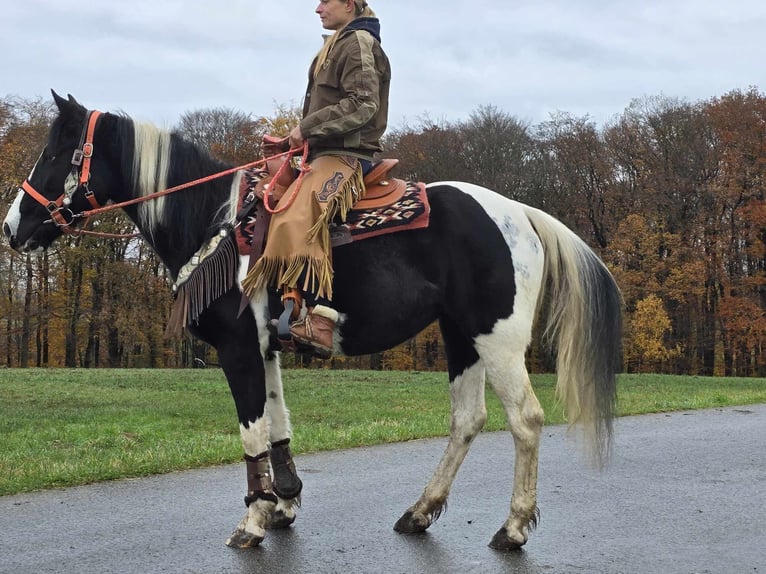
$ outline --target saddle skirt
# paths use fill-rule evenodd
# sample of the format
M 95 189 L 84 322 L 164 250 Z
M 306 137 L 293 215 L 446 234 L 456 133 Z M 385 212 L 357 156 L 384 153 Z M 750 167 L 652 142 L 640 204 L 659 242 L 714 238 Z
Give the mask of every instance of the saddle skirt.
M 428 227 L 430 210 L 424 183 L 407 181 L 393 178 L 384 179 L 397 160 L 384 160 L 375 166 L 365 179 L 366 187 L 366 197 L 358 202 L 347 214 L 346 222 L 336 222 L 330 229 L 332 243 L 334 247 L 385 234 Z M 239 253 L 244 256 L 251 255 L 254 231 L 259 217 L 257 211 L 252 211 L 243 218 L 237 230 L 236 236 Z M 252 193 L 256 193 L 256 188 L 267 174 L 263 170 L 251 169 L 242 171 L 237 212 L 241 213 L 245 198 Z

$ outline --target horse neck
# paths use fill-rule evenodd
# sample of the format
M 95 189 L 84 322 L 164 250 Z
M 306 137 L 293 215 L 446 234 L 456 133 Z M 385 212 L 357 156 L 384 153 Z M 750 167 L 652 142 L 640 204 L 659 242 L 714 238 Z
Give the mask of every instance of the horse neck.
M 234 175 L 228 175 L 126 208 L 126 212 L 133 220 L 146 240 L 153 248 L 175 278 L 182 265 L 186 263 L 208 238 L 215 234 L 222 225 L 233 220 L 236 207 L 236 199 L 232 185 Z M 212 158 L 199 148 L 166 131 L 161 130 L 149 124 L 141 123 L 124 118 L 119 139 L 123 142 L 121 165 L 123 188 L 131 198 L 139 198 L 223 171 L 227 166 Z

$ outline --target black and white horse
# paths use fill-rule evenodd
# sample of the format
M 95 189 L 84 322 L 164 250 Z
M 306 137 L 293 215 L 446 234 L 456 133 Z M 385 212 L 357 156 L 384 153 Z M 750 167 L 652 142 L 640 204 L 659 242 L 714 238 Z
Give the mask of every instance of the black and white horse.
M 334 248 L 334 305 L 341 314 L 334 338 L 336 354 L 357 355 L 384 351 L 408 339 L 438 319 L 448 358 L 452 419 L 447 449 L 421 496 L 400 518 L 394 528 L 404 533 L 424 532 L 440 515 L 459 467 L 486 420 L 485 379 L 503 404 L 515 446 L 515 466 L 509 516 L 489 545 L 503 551 L 523 546 L 538 517 L 536 495 L 539 443 L 544 414 L 531 386 L 524 360 L 538 312 L 546 323 L 546 335 L 557 352 L 558 391 L 571 423 L 579 423 L 599 463 L 608 456 L 616 398 L 615 373 L 620 363 L 621 297 L 612 275 L 590 248 L 569 229 L 547 214 L 470 183 L 444 182 L 426 186 L 432 210 L 428 228 L 380 236 Z M 3 227 L 13 249 L 32 253 L 44 250 L 65 230 L 73 215 L 110 201 L 123 203 L 227 168 L 178 136 L 121 115 L 103 114 L 97 119 L 71 97 L 65 99 L 53 94 L 60 113 L 51 126 L 48 143 L 11 207 Z M 240 316 L 241 289 L 236 285 L 210 304 L 190 328 L 193 334 L 215 347 L 235 402 L 248 471 L 247 513 L 227 543 L 240 548 L 260 544 L 267 527 L 290 524 L 294 519 L 300 484 L 285 446 L 292 432 L 283 394 L 278 353 L 272 352 L 267 324 L 281 307 L 276 293 L 257 293 Z M 235 173 L 162 198 L 124 208 L 167 267 L 173 279 L 201 246 L 235 220 L 240 175 Z M 85 178 L 81 164 L 71 161 L 74 153 L 89 160 Z M 239 279 L 245 275 L 245 265 L 240 264 Z

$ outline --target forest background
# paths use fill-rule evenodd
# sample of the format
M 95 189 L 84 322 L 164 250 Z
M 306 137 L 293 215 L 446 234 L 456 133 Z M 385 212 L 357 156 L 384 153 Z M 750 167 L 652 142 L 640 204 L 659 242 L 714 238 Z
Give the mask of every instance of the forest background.
M 624 371 L 727 376 L 766 376 L 766 95 L 754 87 L 696 103 L 660 96 L 639 98 L 602 127 L 587 118 L 560 112 L 534 126 L 494 106 L 480 106 L 466 120 L 450 121 L 421 117 L 416 124 L 391 127 L 385 141 L 385 156 L 400 158 L 396 176 L 420 181 L 461 180 L 483 185 L 503 195 L 544 210 L 565 223 L 592 246 L 613 272 L 625 298 Z M 42 256 L 13 253 L 4 241 L 0 249 L 0 365 L 11 367 L 192 367 L 216 362 L 214 350 L 190 338 L 166 339 L 163 333 L 172 302 L 168 276 L 158 259 L 141 239 L 129 241 L 65 236 Z M 245 164 L 261 156 L 260 143 L 264 133 L 286 134 L 299 117 L 296 109 L 277 105 L 271 114 L 262 116 L 224 108 L 187 111 L 172 129 L 233 165 Z M 0 100 L 0 215 L 4 215 L 44 145 L 55 110 L 51 99 L 26 100 L 7 95 Z M 437 325 L 432 325 L 419 336 L 385 353 L 318 363 L 285 354 L 284 366 L 370 369 L 447 370 Z M 128 233 L 134 228 L 125 216 L 113 212 L 98 219 L 98 229 Z M 550 357 L 537 345 L 529 351 L 532 371 L 551 371 Z

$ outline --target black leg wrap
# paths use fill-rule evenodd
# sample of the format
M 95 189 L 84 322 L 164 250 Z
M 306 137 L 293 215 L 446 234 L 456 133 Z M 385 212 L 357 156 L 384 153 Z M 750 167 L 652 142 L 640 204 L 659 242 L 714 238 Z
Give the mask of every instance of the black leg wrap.
M 290 450 L 289 445 L 290 439 L 284 439 L 284 440 L 273 443 L 270 451 L 271 465 L 274 473 L 273 490 L 278 496 L 284 499 L 292 499 L 298 497 L 301 493 L 303 484 L 298 476 Z
M 273 493 L 270 467 L 268 454 L 267 452 L 254 457 L 246 455 L 244 457 L 247 469 L 247 482 L 248 486 L 247 494 L 244 499 L 246 507 L 254 501 L 258 499 L 266 500 L 277 503 L 277 498 Z

